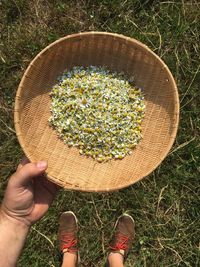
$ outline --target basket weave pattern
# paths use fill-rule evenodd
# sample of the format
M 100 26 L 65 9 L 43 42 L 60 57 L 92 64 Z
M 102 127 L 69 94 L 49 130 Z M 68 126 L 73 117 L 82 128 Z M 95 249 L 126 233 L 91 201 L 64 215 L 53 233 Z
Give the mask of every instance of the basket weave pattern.
M 91 32 L 71 35 L 58 40 L 40 52 L 30 64 L 25 73 L 22 79 L 17 92 L 15 106 L 15 126 L 17 135 L 20 143 L 27 157 L 32 161 L 44 159 L 48 161 L 48 167 L 47 174 L 49 179 L 67 189 L 73 189 L 83 191 L 110 191 L 126 187 L 145 177 L 155 169 L 167 155 L 174 141 L 177 131 L 179 115 L 179 103 L 178 94 L 175 82 L 169 70 L 162 60 L 143 44 L 133 39 L 116 34 L 97 32 Z M 123 160 L 112 160 L 106 163 L 98 163 L 92 159 L 79 155 L 78 149 L 74 148 L 70 148 L 60 140 L 58 138 L 55 131 L 49 126 L 48 121 L 50 114 L 50 101 L 49 93 L 52 87 L 57 81 L 58 76 L 66 69 L 77 65 L 82 66 L 87 66 L 91 65 L 100 66 L 106 65 L 109 69 L 116 71 L 123 71 L 130 77 L 134 77 L 136 85 L 142 88 L 145 96 L 146 111 L 142 126 L 143 139 L 130 156 L 126 156 Z

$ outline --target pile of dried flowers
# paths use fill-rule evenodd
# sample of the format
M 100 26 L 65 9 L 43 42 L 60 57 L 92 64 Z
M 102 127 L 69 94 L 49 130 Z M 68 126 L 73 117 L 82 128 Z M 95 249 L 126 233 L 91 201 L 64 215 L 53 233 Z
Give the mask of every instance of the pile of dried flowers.
M 86 68 L 77 66 L 69 70 L 64 71 L 63 75 L 59 78 L 59 83 L 54 86 L 50 94 L 51 98 L 51 116 L 49 120 L 50 125 L 56 130 L 60 138 L 68 145 L 78 147 L 80 154 L 91 156 L 99 162 L 104 162 L 113 158 L 122 159 L 127 155 L 132 153 L 132 149 L 137 145 L 142 137 L 141 130 L 141 125 L 145 110 L 144 97 L 140 89 L 136 87 L 127 79 L 123 73 L 110 72 L 106 67 L 102 67 L 90 66 Z

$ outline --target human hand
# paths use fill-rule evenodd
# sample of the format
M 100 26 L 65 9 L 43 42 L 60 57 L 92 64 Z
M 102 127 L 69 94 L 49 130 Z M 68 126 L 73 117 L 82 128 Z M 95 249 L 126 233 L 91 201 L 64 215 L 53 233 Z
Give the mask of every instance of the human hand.
M 1 213 L 7 217 L 18 221 L 23 223 L 29 227 L 34 223 L 44 216 L 53 200 L 59 187 L 45 178 L 43 174 L 47 168 L 47 162 L 42 161 L 35 163 L 30 163 L 27 158 L 24 158 L 18 167 L 16 172 L 10 177 L 5 193 L 1 208 Z

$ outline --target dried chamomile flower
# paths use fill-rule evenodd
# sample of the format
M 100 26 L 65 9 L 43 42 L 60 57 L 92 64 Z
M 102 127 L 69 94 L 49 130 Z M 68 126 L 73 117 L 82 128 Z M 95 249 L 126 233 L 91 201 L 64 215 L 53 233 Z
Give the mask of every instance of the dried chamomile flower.
M 128 80 L 123 73 L 110 72 L 106 67 L 102 67 L 90 66 L 86 68 L 77 66 L 69 70 L 65 70 L 63 74 L 59 79 L 59 83 L 54 86 L 50 94 L 51 100 L 51 116 L 49 120 L 50 125 L 57 131 L 59 137 L 69 146 L 73 146 L 78 147 L 81 155 L 90 156 L 99 162 L 103 162 L 113 159 L 121 159 L 132 153 L 132 149 L 138 144 L 142 137 L 141 130 L 141 125 L 145 110 L 144 96 L 139 88 L 133 86 L 133 80 Z

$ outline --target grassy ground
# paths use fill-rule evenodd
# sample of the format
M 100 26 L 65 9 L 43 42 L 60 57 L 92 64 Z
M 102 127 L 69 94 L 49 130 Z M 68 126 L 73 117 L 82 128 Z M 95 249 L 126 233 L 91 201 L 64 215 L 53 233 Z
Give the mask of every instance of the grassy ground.
M 14 170 L 17 163 L 21 157 L 22 152 L 17 141 L 13 125 L 13 109 L 16 90 L 24 71 L 33 57 L 48 44 L 60 37 L 80 31 L 96 30 L 116 32 L 138 39 L 146 44 L 166 62 L 174 75 L 179 89 L 181 106 L 180 125 L 177 138 L 172 150 L 160 167 L 149 176 L 136 184 L 124 190 L 108 194 L 92 194 L 61 191 L 49 212 L 43 219 L 32 228 L 24 251 L 19 262 L 20 267 L 29 266 L 40 267 L 59 266 L 60 260 L 56 242 L 57 220 L 61 212 L 70 209 L 76 213 L 79 219 L 81 247 L 82 267 L 102 266 L 106 255 L 106 249 L 110 236 L 112 227 L 116 219 L 122 212 L 127 211 L 136 219 L 136 238 L 134 246 L 126 266 L 166 267 L 171 266 L 200 266 L 200 247 L 199 243 L 200 229 L 199 218 L 200 212 L 199 205 L 200 147 L 199 143 L 200 127 L 199 93 L 200 75 L 200 2 L 196 0 L 191 1 L 125 0 L 81 0 L 77 1 L 51 0 L 0 0 L 0 6 L 0 152 L 0 199 L 2 199 L 7 179 Z

